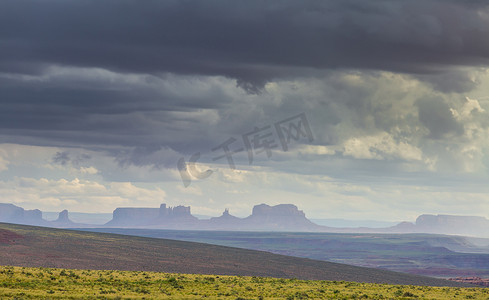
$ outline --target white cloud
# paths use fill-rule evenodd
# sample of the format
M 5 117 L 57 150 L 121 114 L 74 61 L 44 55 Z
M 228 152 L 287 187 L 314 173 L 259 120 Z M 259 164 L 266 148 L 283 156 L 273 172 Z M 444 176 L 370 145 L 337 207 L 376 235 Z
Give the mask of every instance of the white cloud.
M 297 147 L 294 152 L 295 155 L 299 154 L 306 155 L 334 155 L 336 152 L 336 148 L 338 148 L 333 146 L 313 145 L 302 145 L 298 147 Z
M 0 148 L 0 172 L 8 170 L 9 161 L 8 160 L 6 151 Z
M 345 141 L 343 145 L 343 155 L 359 159 L 373 159 L 377 160 L 392 159 L 400 159 L 410 161 L 421 161 L 423 158 L 423 153 L 420 149 L 404 141 L 396 141 L 391 135 L 386 132 L 383 132 L 376 135 L 364 136 L 352 138 Z
M 470 115 L 475 112 L 485 112 L 485 111 L 480 105 L 479 101 L 475 99 L 471 99 L 468 97 L 466 97 L 466 101 L 463 106 L 463 108 L 461 114 L 464 117 L 466 117 Z
M 83 174 L 89 174 L 93 175 L 98 173 L 99 172 L 95 167 L 91 166 L 89 167 L 80 167 L 79 171 Z
M 166 192 L 158 188 L 149 189 L 138 187 L 131 183 L 127 182 L 118 182 L 105 185 L 94 181 L 75 179 L 71 180 L 61 179 L 57 180 L 26 178 L 16 178 L 10 181 L 4 181 L 0 182 L 0 193 L 2 196 L 2 202 L 9 202 L 17 204 L 27 208 L 38 208 L 42 210 L 65 209 L 76 211 L 103 212 L 109 212 L 120 206 L 148 206 L 157 207 L 166 200 Z
M 203 195 L 203 193 L 200 187 L 195 187 L 195 184 L 193 187 L 192 185 L 185 187 L 182 185 L 178 185 L 177 188 L 182 194 L 188 194 L 192 195 L 201 196 Z

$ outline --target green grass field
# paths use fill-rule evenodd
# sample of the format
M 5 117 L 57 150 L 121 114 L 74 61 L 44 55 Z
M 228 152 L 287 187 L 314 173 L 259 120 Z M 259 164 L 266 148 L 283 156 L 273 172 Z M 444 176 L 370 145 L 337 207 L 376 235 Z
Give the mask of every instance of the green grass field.
M 199 275 L 130 271 L 81 270 L 42 268 L 30 268 L 5 266 L 0 268 L 0 299 L 27 299 L 31 298 L 42 299 L 200 299 L 204 298 L 211 299 L 489 299 L 489 289 L 483 288 L 435 287 L 357 283 L 340 281 L 309 281 L 293 279 L 282 279 L 259 277 Z

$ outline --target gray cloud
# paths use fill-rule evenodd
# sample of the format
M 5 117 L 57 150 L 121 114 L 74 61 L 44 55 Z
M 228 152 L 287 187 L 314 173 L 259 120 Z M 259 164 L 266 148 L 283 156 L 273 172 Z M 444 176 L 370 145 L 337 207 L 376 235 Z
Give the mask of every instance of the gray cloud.
M 425 125 L 429 130 L 431 139 L 440 139 L 449 134 L 460 135 L 463 133 L 463 126 L 457 122 L 452 113 L 448 104 L 438 97 L 434 99 L 424 99 L 417 102 L 419 110 L 419 119 L 423 125 Z
M 70 151 L 57 151 L 54 156 L 53 154 L 52 161 L 53 163 L 58 164 L 64 166 L 66 166 L 70 164 L 75 167 L 79 167 L 83 165 L 83 163 L 84 163 L 91 159 L 91 155 L 84 153 L 75 154 L 68 152 Z
M 489 23 L 487 5 L 475 2 L 441 1 L 267 1 L 235 1 L 231 3 L 224 1 L 187 2 L 177 1 L 84 1 L 80 2 L 53 0 L 41 1 L 11 0 L 0 3 L 0 68 L 5 72 L 37 73 L 43 66 L 52 64 L 85 67 L 97 67 L 126 72 L 220 75 L 238 79 L 239 84 L 249 90 L 254 91 L 272 78 L 283 78 L 308 73 L 310 69 L 347 68 L 374 69 L 429 74 L 441 72 L 448 66 L 469 65 L 487 65 L 489 56 Z
M 0 77 L 0 89 L 2 108 L 0 112 L 0 124 L 2 140 L 6 142 L 16 142 L 39 145 L 77 146 L 139 146 L 158 147 L 169 143 L 177 147 L 194 140 L 200 144 L 204 143 L 207 119 L 213 117 L 212 111 L 223 105 L 228 99 L 222 93 L 222 89 L 210 79 L 200 78 L 174 78 L 165 76 L 161 78 L 143 75 L 125 75 L 94 69 L 87 70 L 83 69 L 48 69 L 42 76 L 20 77 Z M 185 133 L 188 129 L 192 132 L 192 139 Z
M 237 138 L 257 126 L 269 125 L 305 110 L 315 133 L 315 143 L 321 145 L 339 145 L 351 137 L 398 131 L 393 138 L 396 142 L 417 143 L 412 128 L 420 124 L 430 130 L 430 139 L 441 139 L 451 134 L 460 135 L 464 127 L 453 118 L 445 101 L 428 96 L 433 92 L 439 97 L 472 90 L 478 84 L 465 69 L 487 66 L 489 55 L 489 12 L 486 4 L 475 2 L 435 1 L 234 1 L 208 1 L 191 3 L 183 1 L 44 1 L 6 1 L 0 2 L 0 138 L 4 142 L 102 149 L 111 153 L 121 165 L 134 164 L 168 167 L 181 153 L 187 155 L 199 151 L 208 151 L 231 137 Z M 400 86 L 407 78 L 420 80 L 415 87 L 425 90 L 412 91 Z M 401 79 L 385 79 L 382 70 L 404 74 Z M 416 97 L 424 99 L 413 105 Z M 264 85 L 270 81 L 277 87 Z M 429 89 L 424 83 L 430 84 L 435 91 Z
M 0 187 L 10 200 L 38 206 L 90 210 L 103 208 L 109 211 L 118 205 L 155 206 L 168 196 L 170 205 L 181 204 L 211 208 L 234 207 L 248 211 L 253 204 L 265 201 L 293 202 L 318 214 L 348 216 L 371 211 L 375 217 L 416 211 L 425 212 L 440 208 L 453 212 L 487 212 L 487 176 L 489 145 L 489 72 L 489 4 L 485 1 L 422 0 L 282 0 L 190 1 L 2 0 L 0 7 Z M 237 140 L 232 149 L 243 147 L 242 135 L 272 124 L 303 112 L 307 115 L 314 137 L 313 143 L 304 138 L 294 142 L 286 153 L 279 144 L 270 158 L 263 152 L 255 154 L 251 166 L 246 150 L 235 156 L 236 171 L 230 170 L 225 159 L 212 160 L 220 154 L 210 150 L 232 137 Z M 204 180 L 193 180 L 190 188 L 184 189 L 175 163 L 183 157 L 186 162 L 197 152 L 201 152 L 202 171 L 210 169 L 215 173 Z M 34 185 L 38 188 L 23 189 L 23 183 Z M 479 202 L 467 206 L 464 198 Z
M 477 87 L 480 83 L 470 72 L 461 70 L 454 70 L 441 73 L 435 75 L 431 74 L 417 74 L 414 76 L 420 80 L 430 83 L 436 90 L 441 91 L 445 93 L 453 93 L 451 92 L 460 93 L 468 92 Z
M 69 154 L 68 152 L 64 151 L 62 152 L 55 152 L 57 153 L 53 156 L 52 161 L 57 164 L 65 165 L 70 161 Z

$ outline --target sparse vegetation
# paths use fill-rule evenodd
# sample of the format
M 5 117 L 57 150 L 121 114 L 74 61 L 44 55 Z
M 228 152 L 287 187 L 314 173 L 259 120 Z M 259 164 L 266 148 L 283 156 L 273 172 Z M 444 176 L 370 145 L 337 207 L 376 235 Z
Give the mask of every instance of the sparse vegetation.
M 354 267 L 354 266 L 281 255 L 258 251 L 189 242 L 93 232 L 86 232 L 0 223 L 0 230 L 12 237 L 0 243 L 0 265 L 9 265 L 30 267 L 34 266 L 63 269 L 130 270 L 192 274 L 211 274 L 255 276 L 254 283 L 261 284 L 259 277 L 273 277 L 324 280 L 334 280 L 426 286 L 466 286 L 470 284 L 447 281 L 434 278 L 417 276 L 378 269 Z M 79 274 L 66 271 L 59 276 L 65 281 L 75 279 Z M 41 280 L 49 279 L 56 283 L 56 276 L 46 273 L 33 275 Z M 99 271 L 101 280 L 112 280 L 103 271 Z M 143 276 L 145 281 L 153 280 L 152 275 L 148 273 Z M 175 286 L 180 286 L 178 278 Z M 211 278 L 206 280 L 212 285 Z
M 461 288 L 371 284 L 340 281 L 309 281 L 293 279 L 280 279 L 261 277 L 176 274 L 164 273 L 124 271 L 79 270 L 43 268 L 30 268 L 5 266 L 0 268 L 0 299 L 27 299 L 32 298 L 59 299 L 194 299 L 202 298 L 215 299 L 350 299 L 489 299 L 489 288 Z

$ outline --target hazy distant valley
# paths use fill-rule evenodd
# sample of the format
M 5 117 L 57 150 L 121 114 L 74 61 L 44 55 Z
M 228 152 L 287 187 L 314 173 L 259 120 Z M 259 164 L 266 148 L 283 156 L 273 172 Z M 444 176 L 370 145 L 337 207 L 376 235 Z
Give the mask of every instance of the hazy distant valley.
M 91 231 L 122 234 L 197 242 L 265 251 L 280 254 L 375 268 L 387 269 L 394 271 L 438 277 L 466 277 L 470 276 L 489 277 L 489 239 L 478 239 L 456 236 L 425 234 L 363 234 L 321 233 L 259 232 L 200 231 L 193 231 L 142 229 L 98 228 Z

